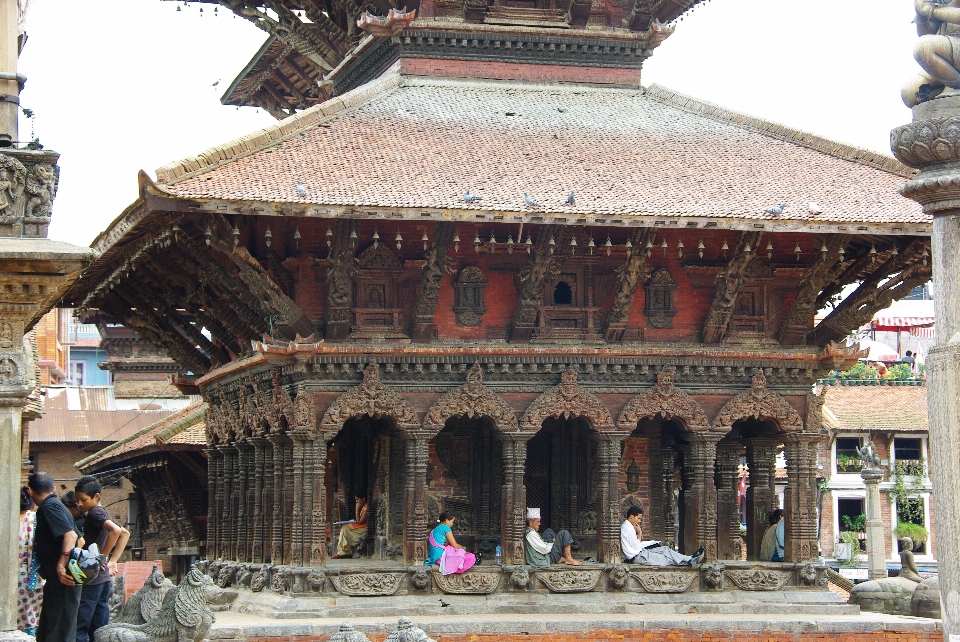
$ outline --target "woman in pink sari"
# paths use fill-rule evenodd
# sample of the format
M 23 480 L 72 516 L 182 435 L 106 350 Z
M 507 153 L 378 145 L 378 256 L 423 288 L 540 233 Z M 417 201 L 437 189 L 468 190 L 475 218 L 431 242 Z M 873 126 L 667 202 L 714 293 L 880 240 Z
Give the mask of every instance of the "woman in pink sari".
M 33 550 L 36 516 L 32 499 L 26 486 L 21 488 L 20 507 L 20 517 L 18 539 L 18 604 L 17 629 L 35 637 L 42 600 L 42 591 L 45 581 L 38 576 L 38 567 L 33 556 Z
M 451 529 L 457 516 L 445 511 L 439 518 L 439 524 L 428 534 L 428 557 L 424 565 L 440 564 L 441 573 L 445 575 L 453 573 L 462 573 L 474 566 L 477 560 L 473 553 L 466 552 L 464 547 L 457 543 Z

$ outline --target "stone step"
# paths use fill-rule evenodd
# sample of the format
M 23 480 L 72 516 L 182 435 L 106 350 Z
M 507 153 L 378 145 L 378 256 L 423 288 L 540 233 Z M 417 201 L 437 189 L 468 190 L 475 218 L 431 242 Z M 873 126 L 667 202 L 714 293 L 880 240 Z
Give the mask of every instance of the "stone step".
M 845 604 L 779 604 L 742 602 L 733 604 L 678 603 L 674 604 L 629 604 L 625 606 L 625 614 L 652 615 L 675 614 L 730 615 L 739 615 L 765 613 L 787 616 L 798 615 L 829 615 L 833 616 L 848 615 L 859 615 L 861 611 L 859 605 Z

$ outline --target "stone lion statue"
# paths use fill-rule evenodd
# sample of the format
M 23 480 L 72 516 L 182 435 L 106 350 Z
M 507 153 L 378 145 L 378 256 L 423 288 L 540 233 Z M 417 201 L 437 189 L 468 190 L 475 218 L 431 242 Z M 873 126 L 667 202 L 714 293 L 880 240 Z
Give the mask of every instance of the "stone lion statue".
M 138 625 L 150 621 L 158 614 L 163 604 L 165 596 L 173 587 L 173 583 L 161 573 L 155 564 L 151 573 L 142 587 L 133 593 L 112 622 Z
M 222 596 L 222 590 L 214 584 L 210 578 L 193 567 L 177 588 L 167 592 L 161 608 L 155 617 L 144 624 L 136 625 L 120 623 L 109 624 L 97 630 L 94 642 L 201 642 L 207 635 L 215 619 L 208 603 Z
M 421 629 L 413 625 L 412 621 L 407 617 L 401 617 L 398 623 L 397 629 L 386 638 L 385 642 L 435 642 Z

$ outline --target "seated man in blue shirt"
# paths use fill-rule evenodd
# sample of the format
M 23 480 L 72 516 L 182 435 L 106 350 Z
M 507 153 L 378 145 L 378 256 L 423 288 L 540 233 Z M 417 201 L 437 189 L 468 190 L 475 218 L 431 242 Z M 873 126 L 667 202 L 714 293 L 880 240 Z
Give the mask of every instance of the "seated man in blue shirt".
M 657 566 L 684 565 L 694 565 L 700 563 L 703 559 L 705 551 L 703 545 L 691 556 L 683 555 L 669 547 L 663 545 L 658 541 L 641 541 L 642 531 L 640 524 L 644 510 L 639 506 L 631 506 L 625 513 L 626 518 L 621 527 L 621 547 L 625 562 L 639 564 Z

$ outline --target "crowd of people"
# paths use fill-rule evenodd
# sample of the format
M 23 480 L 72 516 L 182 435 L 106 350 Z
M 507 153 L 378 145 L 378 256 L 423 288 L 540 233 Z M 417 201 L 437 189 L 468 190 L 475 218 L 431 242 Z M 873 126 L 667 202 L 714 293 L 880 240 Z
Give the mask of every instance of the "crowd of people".
M 93 476 L 80 477 L 73 490 L 57 497 L 53 478 L 43 471 L 29 475 L 28 485 L 21 488 L 19 538 L 18 629 L 36 637 L 39 642 L 91 642 L 96 630 L 109 621 L 108 601 L 112 586 L 111 578 L 118 573 L 117 563 L 129 538 L 129 531 L 114 522 L 100 502 L 102 487 Z M 77 562 L 82 560 L 85 565 L 81 567 Z

